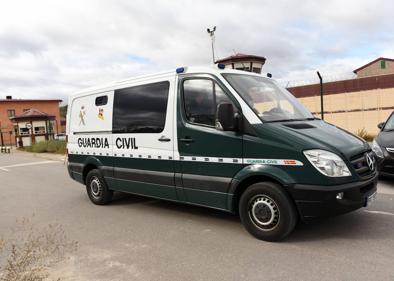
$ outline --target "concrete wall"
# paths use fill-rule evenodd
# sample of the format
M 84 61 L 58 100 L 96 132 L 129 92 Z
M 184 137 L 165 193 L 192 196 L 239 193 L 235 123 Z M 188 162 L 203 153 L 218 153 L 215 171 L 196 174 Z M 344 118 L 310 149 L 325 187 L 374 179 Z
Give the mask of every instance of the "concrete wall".
M 385 121 L 394 109 L 394 90 L 392 87 L 387 89 L 380 89 L 329 95 L 324 95 L 324 100 L 325 120 L 354 133 L 364 128 L 368 132 L 376 135 L 379 131 L 377 124 Z M 320 96 L 314 96 L 310 97 L 298 98 L 314 115 L 320 118 Z

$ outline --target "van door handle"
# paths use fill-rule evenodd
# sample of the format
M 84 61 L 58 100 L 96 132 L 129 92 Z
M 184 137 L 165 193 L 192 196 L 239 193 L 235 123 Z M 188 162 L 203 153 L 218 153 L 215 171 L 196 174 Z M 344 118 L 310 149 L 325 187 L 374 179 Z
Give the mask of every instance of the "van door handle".
M 179 139 L 181 142 L 190 143 L 194 142 L 194 140 L 193 139 L 189 137 L 187 137 Z
M 158 140 L 161 142 L 168 142 L 172 140 L 168 138 L 163 135 L 164 136 L 161 136 Z

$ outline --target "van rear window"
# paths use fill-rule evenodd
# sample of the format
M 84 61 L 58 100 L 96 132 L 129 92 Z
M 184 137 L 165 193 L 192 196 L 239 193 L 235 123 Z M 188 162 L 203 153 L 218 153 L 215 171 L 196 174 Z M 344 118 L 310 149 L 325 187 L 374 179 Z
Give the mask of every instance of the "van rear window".
M 114 99 L 113 122 L 113 133 L 159 133 L 163 131 L 165 125 L 167 105 L 169 89 L 169 81 L 155 83 L 116 90 L 115 91 Z

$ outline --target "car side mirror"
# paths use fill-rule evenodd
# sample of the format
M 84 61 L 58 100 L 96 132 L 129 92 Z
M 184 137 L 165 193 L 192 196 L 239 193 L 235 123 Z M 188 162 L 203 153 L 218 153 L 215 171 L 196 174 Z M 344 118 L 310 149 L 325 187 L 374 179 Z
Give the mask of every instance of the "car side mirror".
M 382 130 L 385 124 L 385 122 L 382 122 L 378 124 L 377 127 L 381 130 Z
M 218 130 L 229 131 L 234 131 L 236 128 L 236 119 L 234 115 L 234 108 L 232 104 L 230 103 L 221 103 L 220 105 L 219 103 L 217 110 L 216 127 Z

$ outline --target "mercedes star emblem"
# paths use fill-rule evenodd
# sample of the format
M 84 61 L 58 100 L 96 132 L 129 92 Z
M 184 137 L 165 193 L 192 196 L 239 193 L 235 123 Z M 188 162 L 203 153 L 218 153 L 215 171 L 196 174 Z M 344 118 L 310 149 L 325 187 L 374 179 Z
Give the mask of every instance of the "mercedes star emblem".
M 370 170 L 373 171 L 374 169 L 374 161 L 368 153 L 366 153 L 366 156 L 365 154 L 367 164 Z

